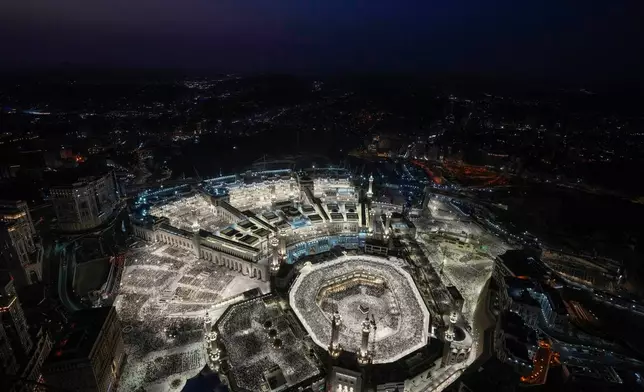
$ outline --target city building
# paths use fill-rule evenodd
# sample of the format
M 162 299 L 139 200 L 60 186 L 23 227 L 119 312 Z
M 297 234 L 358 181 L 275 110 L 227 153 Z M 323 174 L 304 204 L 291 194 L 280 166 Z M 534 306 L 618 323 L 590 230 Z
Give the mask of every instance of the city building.
M 84 169 L 79 168 L 58 172 L 52 182 L 56 185 L 49 188 L 49 195 L 57 219 L 58 243 L 54 250 L 54 257 L 59 258 L 58 271 L 53 275 L 57 285 L 59 297 L 69 310 L 78 310 L 85 307 L 76 300 L 80 298 L 87 299 L 94 306 L 100 306 L 113 300 L 115 283 L 120 277 L 120 263 L 113 262 L 122 256 L 131 233 L 128 211 L 121 199 L 121 193 L 113 171 L 97 171 L 90 168 Z
M 505 308 L 522 316 L 527 324 L 533 328 L 542 328 L 564 333 L 568 331 L 569 327 L 568 314 L 567 309 L 561 298 L 559 292 L 555 289 L 545 284 L 540 284 L 533 280 L 525 278 L 515 278 L 507 276 L 503 279 L 506 289 L 500 293 L 501 302 Z
M 0 204 L 0 250 L 2 257 L 0 264 L 5 269 L 11 272 L 17 286 L 20 287 L 40 281 L 42 277 L 42 260 L 43 254 L 41 245 L 35 240 L 36 232 L 27 203 L 23 201 L 12 201 L 2 200 Z
M 111 307 L 103 307 L 78 311 L 71 316 L 68 325 L 56 341 L 53 348 L 42 369 L 44 384 L 81 392 L 106 392 L 116 390 L 126 356 L 122 336 L 122 327 L 115 309 Z
M 536 333 L 533 329 L 527 326 L 519 315 L 511 312 L 506 312 L 499 317 L 495 330 L 494 341 L 494 348 L 497 358 L 501 361 L 509 365 L 519 374 L 523 376 L 529 375 L 533 371 L 534 367 L 533 361 L 538 347 L 538 343 Z
M 0 377 L 1 385 L 11 392 L 24 392 L 33 390 L 34 383 L 40 380 L 42 364 L 51 350 L 52 342 L 48 333 L 39 325 L 29 325 L 14 286 L 14 281 L 8 273 L 0 271 L 0 361 L 3 371 Z
M 18 355 L 23 355 L 30 352 L 33 347 L 33 342 L 29 334 L 27 323 L 24 313 L 16 292 L 13 279 L 4 272 L 0 273 L 3 279 L 0 294 L 1 307 L 0 308 L 0 317 L 2 317 L 2 323 L 6 332 L 10 339 L 14 352 Z
M 119 209 L 120 205 L 120 194 L 114 173 L 111 171 L 103 175 L 75 178 L 73 181 L 50 187 L 50 197 L 58 222 L 58 227 L 62 232 L 73 233 L 86 231 L 94 229 L 108 222 Z

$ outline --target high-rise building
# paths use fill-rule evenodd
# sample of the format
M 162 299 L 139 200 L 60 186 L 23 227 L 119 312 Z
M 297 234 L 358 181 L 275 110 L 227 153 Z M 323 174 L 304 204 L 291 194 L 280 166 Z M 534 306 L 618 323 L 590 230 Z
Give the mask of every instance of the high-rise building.
M 20 287 L 40 281 L 42 276 L 42 250 L 34 238 L 36 231 L 27 204 L 23 201 L 9 201 L 1 200 L 0 205 L 0 251 L 2 255 L 0 262 L 2 269 L 8 270 L 15 280 L 15 284 Z
M 17 373 L 19 369 L 19 365 L 16 357 L 13 352 L 13 349 L 10 342 L 9 337 L 3 323 L 0 323 L 0 369 L 2 369 L 3 375 L 0 379 L 4 378 L 5 373 L 7 375 L 12 375 Z
M 70 233 L 87 231 L 98 227 L 110 220 L 119 208 L 120 194 L 114 173 L 110 172 L 100 176 L 82 177 L 70 182 L 50 188 L 50 196 L 58 221 L 58 226 L 61 231 Z
M 114 173 L 110 171 L 98 176 L 85 176 L 88 172 L 97 173 L 92 167 L 58 173 L 57 178 L 53 180 L 56 185 L 50 188 L 49 193 L 58 221 L 59 246 L 55 248 L 56 257 L 61 257 L 64 274 L 58 274 L 67 281 L 58 285 L 59 295 L 69 309 L 80 308 L 73 303 L 79 296 L 89 299 L 94 306 L 101 306 L 104 297 L 113 294 L 114 280 L 118 275 L 110 261 L 118 258 L 125 249 L 130 232 L 129 217 L 121 196 Z M 72 287 L 74 292 L 67 292 L 67 287 Z
M 5 273 L 0 273 L 2 280 L 0 288 L 0 320 L 4 326 L 6 332 L 9 337 L 15 355 L 19 355 L 30 352 L 33 346 L 33 343 L 29 334 L 25 316 L 15 289 L 13 278 Z
M 51 340 L 48 333 L 40 326 L 29 326 L 25 317 L 22 307 L 15 290 L 13 277 L 3 271 L 0 275 L 0 362 L 2 366 L 2 373 L 0 373 L 0 384 L 9 392 L 24 392 L 33 390 L 34 383 L 39 380 L 41 367 L 51 348 Z
M 70 318 L 68 327 L 57 341 L 43 367 L 43 382 L 47 385 L 80 392 L 106 392 L 116 390 L 126 355 L 124 349 L 121 324 L 114 307 L 103 307 L 83 310 L 74 313 Z

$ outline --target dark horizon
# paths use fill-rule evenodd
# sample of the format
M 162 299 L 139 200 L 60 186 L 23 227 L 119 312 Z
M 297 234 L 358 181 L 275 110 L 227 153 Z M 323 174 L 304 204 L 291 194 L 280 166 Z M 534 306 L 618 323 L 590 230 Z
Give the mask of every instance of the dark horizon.
M 343 74 L 348 73 L 461 74 L 580 83 L 642 83 L 643 54 L 636 50 L 641 31 L 634 2 L 626 1 L 577 5 L 548 1 L 533 5 L 506 1 L 484 4 L 471 0 L 439 4 L 435 2 L 359 2 L 352 4 L 336 1 L 317 3 L 283 2 L 277 6 L 272 2 L 258 0 L 242 5 L 236 2 L 208 2 L 197 0 L 180 3 L 169 0 L 155 1 L 88 3 L 75 0 L 62 0 L 53 5 L 42 0 L 27 0 L 22 2 L 0 5 L 0 34 L 13 38 L 4 42 L 6 55 L 0 61 L 0 69 L 39 69 L 71 64 L 80 67 L 209 70 L 225 73 Z
M 328 80 L 367 80 L 371 79 L 413 81 L 416 87 L 442 86 L 449 87 L 463 87 L 475 91 L 488 89 L 492 90 L 510 88 L 512 92 L 547 93 L 562 91 L 574 91 L 607 94 L 623 94 L 632 97 L 644 98 L 644 80 L 625 78 L 621 80 L 575 79 L 568 78 L 564 79 L 542 76 L 521 77 L 516 75 L 455 72 L 444 71 L 424 72 L 374 71 L 295 72 L 279 71 L 255 72 L 240 72 L 219 70 L 214 68 L 160 67 L 107 67 L 103 65 L 81 65 L 69 63 L 63 63 L 53 66 L 0 68 L 0 81 L 16 81 L 20 78 L 45 78 L 44 81 L 51 82 L 59 79 L 90 80 L 98 78 L 129 80 L 138 79 L 142 80 L 192 78 L 214 78 L 229 75 L 245 78 L 266 77 L 283 77 Z

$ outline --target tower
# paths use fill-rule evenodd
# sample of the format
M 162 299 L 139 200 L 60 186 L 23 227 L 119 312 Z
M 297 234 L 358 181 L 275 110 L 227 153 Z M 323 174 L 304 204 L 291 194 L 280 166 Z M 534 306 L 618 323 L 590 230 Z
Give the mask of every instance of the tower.
M 58 220 L 58 230 L 69 233 L 92 230 L 104 224 L 113 217 L 114 213 L 120 209 L 120 194 L 114 172 L 111 171 L 100 176 L 82 177 L 72 182 L 66 181 L 50 188 L 50 196 L 54 211 Z
M 370 207 L 368 211 L 369 219 L 369 231 L 370 235 L 373 234 L 375 227 L 376 222 L 375 217 L 375 210 L 371 208 Z
M 192 242 L 193 248 L 193 252 L 197 258 L 200 258 L 201 240 L 200 230 L 197 230 L 197 231 L 193 233 Z
M 9 201 L 1 200 L 0 205 L 0 263 L 3 269 L 7 269 L 15 280 L 14 284 L 19 288 L 41 280 L 42 272 L 42 263 L 39 257 L 42 253 L 42 249 L 35 239 L 35 228 L 27 204 L 23 201 Z
M 121 376 L 124 361 L 126 357 L 122 335 L 122 325 L 114 307 L 102 307 L 77 311 L 70 318 L 71 323 L 65 326 L 55 347 L 55 355 L 49 356 L 42 368 L 42 376 L 44 383 L 58 389 L 94 391 L 109 391 L 111 386 L 117 385 Z
M 384 234 L 386 238 L 389 237 L 391 229 L 390 231 L 390 229 L 392 214 L 389 210 L 385 215 L 386 217 L 384 225 Z
M 280 239 L 274 237 L 269 240 L 271 246 L 272 252 L 272 257 L 270 267 L 270 273 L 277 273 L 279 270 L 281 262 L 280 251 Z
M 26 386 L 19 382 L 11 386 L 12 382 L 7 383 L 7 376 L 11 377 L 15 376 L 24 380 L 35 381 L 39 379 L 43 362 L 48 356 L 52 346 L 51 337 L 43 327 L 28 323 L 15 290 L 13 278 L 6 272 L 2 271 L 0 275 L 0 365 L 1 373 L 0 378 L 2 386 L 12 391 L 27 391 Z
M 369 180 L 369 187 L 366 195 L 367 197 L 367 198 L 371 199 L 373 195 L 373 188 L 372 190 L 373 185 L 373 181 L 374 179 L 372 175 L 370 175 Z
M 361 365 L 369 363 L 371 360 L 371 353 L 369 350 L 369 338 L 372 326 L 372 324 L 367 315 L 362 324 L 362 337 L 360 350 L 358 356 L 358 361 Z
M 444 345 L 442 362 L 442 366 L 448 366 L 454 363 L 454 359 L 455 355 L 453 355 L 451 345 L 454 340 L 455 336 L 455 332 L 454 327 L 458 319 L 458 314 L 456 311 L 452 311 L 449 316 L 449 320 L 446 331 L 444 333 Z
M 23 356 L 27 356 L 33 347 L 33 342 L 30 336 L 24 312 L 15 290 L 13 278 L 9 277 L 9 273 L 2 273 L 2 287 L 0 287 L 0 321 L 4 326 L 5 333 L 9 338 L 13 349 L 14 355 Z
M 212 326 L 212 321 L 210 317 L 208 312 L 206 311 L 204 322 L 204 327 L 206 335 L 207 334 L 210 332 L 211 332 Z
M 286 250 L 286 240 L 284 236 L 281 232 L 278 232 L 279 244 L 279 254 L 281 258 L 281 262 L 282 261 L 286 260 L 287 251 Z
M 329 352 L 332 357 L 336 358 L 341 354 L 342 348 L 339 343 L 339 331 L 341 323 L 341 316 L 337 311 L 332 317 L 331 342 L 329 348 Z

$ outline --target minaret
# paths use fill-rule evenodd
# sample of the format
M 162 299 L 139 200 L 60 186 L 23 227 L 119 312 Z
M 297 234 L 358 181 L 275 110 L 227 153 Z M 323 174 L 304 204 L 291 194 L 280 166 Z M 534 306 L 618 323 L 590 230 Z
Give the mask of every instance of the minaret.
M 387 213 L 386 211 L 386 217 L 385 222 L 384 233 L 385 237 L 388 237 L 390 233 L 390 229 L 392 213 L 388 211 Z
M 451 346 L 451 342 L 453 342 L 455 337 L 454 326 L 458 320 L 458 314 L 456 311 L 452 311 L 449 316 L 449 323 L 447 329 L 444 334 L 444 346 L 442 362 L 442 366 L 450 366 L 453 362 Z
M 208 312 L 206 311 L 205 317 L 204 324 L 205 333 L 207 334 L 211 332 L 212 328 L 212 321 L 210 317 Z
M 366 193 L 367 198 L 371 199 L 373 195 L 373 188 L 372 190 L 373 185 L 373 181 L 374 179 L 372 175 L 370 175 L 369 180 L 369 186 L 367 194 Z
M 373 314 L 372 313 L 371 324 L 371 325 L 373 329 L 373 335 L 371 351 L 371 356 L 373 357 L 375 354 L 375 344 L 377 328 L 376 322 Z
M 337 358 L 340 354 L 342 348 L 339 343 L 339 331 L 341 323 L 341 317 L 339 313 L 335 312 L 332 317 L 331 344 L 330 342 L 329 351 L 330 355 L 334 358 Z
M 213 331 L 205 334 L 206 346 L 207 358 L 209 366 L 213 368 L 213 370 L 218 370 L 221 362 L 221 350 L 219 349 L 217 341 L 218 337 L 217 333 Z
M 279 252 L 281 257 L 284 258 L 286 255 L 286 240 L 283 234 L 279 233 L 278 232 L 279 244 Z
M 199 233 L 199 230 L 197 230 L 193 233 L 192 242 L 193 248 L 193 252 L 198 259 L 202 257 L 200 255 L 201 243 L 201 237 Z
M 362 336 L 361 345 L 358 357 L 359 364 L 365 364 L 370 362 L 371 356 L 369 350 L 369 337 L 371 330 L 372 325 L 368 315 L 362 323 Z
M 270 265 L 270 272 L 274 274 L 278 272 L 281 264 L 280 251 L 280 241 L 277 237 L 272 237 L 269 242 L 271 246 L 272 252 L 272 257 Z
M 453 341 L 454 335 L 455 335 L 454 330 L 454 326 L 458 320 L 458 314 L 456 311 L 452 311 L 449 316 L 449 324 L 448 329 L 446 332 L 446 339 L 448 334 L 450 337 L 449 341 Z

